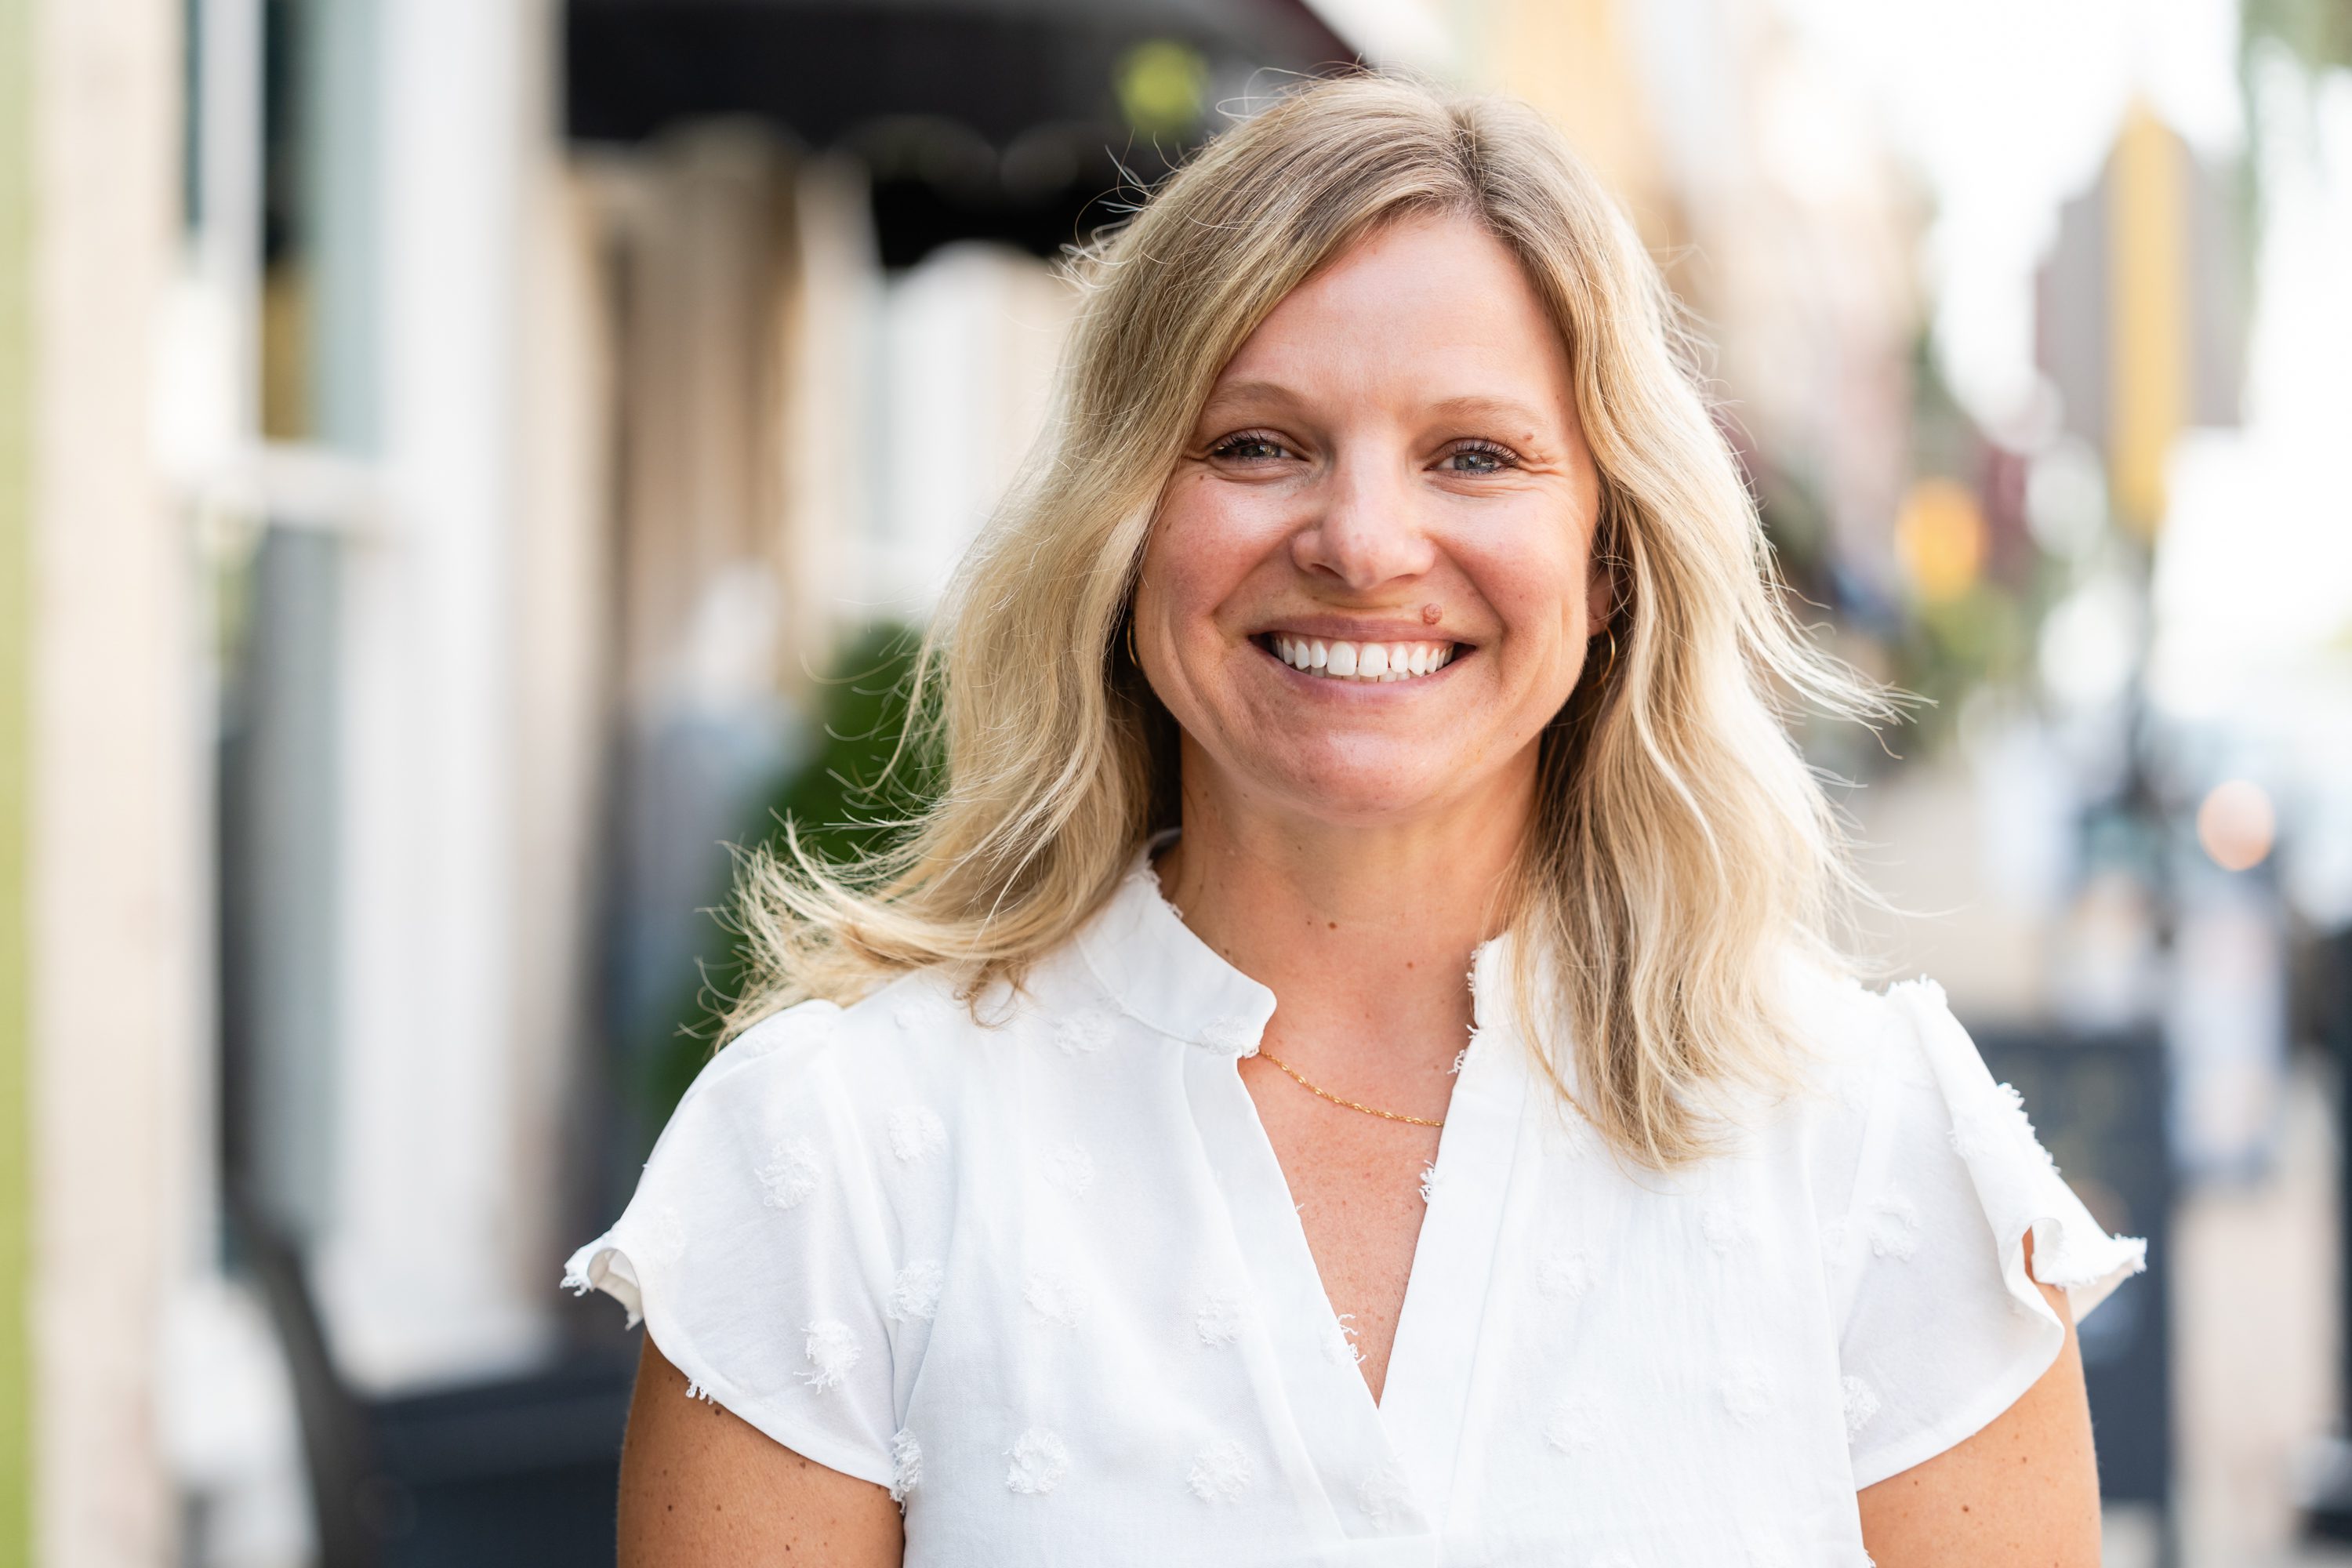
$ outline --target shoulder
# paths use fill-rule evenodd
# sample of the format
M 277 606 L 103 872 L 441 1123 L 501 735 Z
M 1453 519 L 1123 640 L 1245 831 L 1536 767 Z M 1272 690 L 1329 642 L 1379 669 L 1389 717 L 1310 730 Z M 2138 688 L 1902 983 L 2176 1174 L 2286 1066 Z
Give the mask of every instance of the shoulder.
M 1000 983 L 974 992 L 944 966 L 908 972 L 847 1005 L 811 1000 L 772 1014 L 737 1036 L 705 1066 L 678 1110 L 683 1116 L 701 1099 L 735 1114 L 826 1113 L 877 1147 L 920 1142 L 907 1129 L 937 1119 L 951 1128 L 968 1119 L 983 1129 L 999 1120 L 990 1113 L 1031 1079 L 1020 1068 L 1025 1054 L 1118 1056 L 1097 1048 L 1116 1034 L 1117 1008 L 1074 952 L 1052 953 L 1016 986 Z
M 1834 1231 L 1859 1207 L 1869 1208 L 1875 1187 L 1895 1173 L 1889 1167 L 1934 1166 L 1952 1155 L 1951 1135 L 1964 1108 L 1975 1109 L 1997 1092 L 1972 1045 L 1950 1013 L 1940 987 L 1925 978 L 1874 986 L 1823 962 L 1790 959 L 1781 971 L 1780 1004 L 1794 1053 L 1777 1094 L 1735 1103 L 1733 1146 L 1783 1172 L 1807 1196 L 1820 1224 Z M 1947 1084 L 1966 1081 L 1969 1067 L 1978 1083 L 1955 1096 Z M 1934 1056 L 1947 1058 L 1946 1070 L 1939 1072 Z
M 1801 1075 L 1808 1089 L 1873 1121 L 1933 1123 L 1958 1151 L 2018 1142 L 2043 1161 L 2014 1090 L 1996 1082 L 1970 1034 L 1955 1013 L 1942 985 L 1923 974 L 1873 988 L 1819 965 L 1790 965 L 1786 1001 L 1806 1054 Z
M 1923 1081 L 1926 1071 L 1920 1021 L 1923 1009 L 1948 1011 L 1940 987 L 1925 977 L 1874 987 L 1819 959 L 1793 956 L 1785 959 L 1780 973 L 1783 1013 L 1795 1037 L 1795 1086 L 1799 1098 L 1814 1103 L 1833 1102 L 1854 1113 L 1864 1112 L 1886 1079 Z
M 1791 962 L 1784 971 L 1784 1004 L 1801 1051 L 1794 1098 L 1810 1121 L 1832 1124 L 1843 1133 L 1828 1141 L 1848 1148 L 1866 1131 L 1875 1144 L 1891 1138 L 1906 1145 L 1928 1135 L 1961 1152 L 2015 1145 L 2045 1162 L 2013 1090 L 1997 1082 L 1938 982 L 1924 974 L 1872 987 L 1819 963 Z
M 735 1036 L 706 1063 L 679 1105 L 672 1123 L 712 1117 L 768 1122 L 834 1120 L 862 1124 L 869 1110 L 892 1103 L 918 1085 L 932 1096 L 955 1086 L 953 1065 L 981 1032 L 945 975 L 926 970 L 905 975 L 846 1006 L 826 1000 L 805 1001 L 772 1014 Z
M 706 1066 L 689 1094 L 716 1090 L 722 1085 L 754 1093 L 814 1079 L 833 1079 L 850 1090 L 951 1064 L 961 1053 L 984 1045 L 990 1032 L 944 969 L 910 971 L 847 1005 L 824 1000 L 808 1000 L 769 1015 L 734 1037 Z

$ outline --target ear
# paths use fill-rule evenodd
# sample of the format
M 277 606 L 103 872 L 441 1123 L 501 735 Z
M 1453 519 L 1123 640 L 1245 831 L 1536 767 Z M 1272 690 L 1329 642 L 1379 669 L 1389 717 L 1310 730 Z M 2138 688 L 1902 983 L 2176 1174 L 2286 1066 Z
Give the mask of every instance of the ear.
M 1621 601 L 1619 569 L 1610 560 L 1597 530 L 1589 552 L 1587 584 L 1587 637 L 1599 636 L 1609 626 L 1613 611 Z

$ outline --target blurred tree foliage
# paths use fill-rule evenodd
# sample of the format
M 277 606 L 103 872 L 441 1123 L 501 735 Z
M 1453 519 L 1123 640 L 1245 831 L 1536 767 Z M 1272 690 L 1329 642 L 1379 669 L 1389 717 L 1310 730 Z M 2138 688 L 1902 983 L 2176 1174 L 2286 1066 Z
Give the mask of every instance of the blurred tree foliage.
M 1912 468 L 1916 481 L 1950 481 L 1974 497 L 1983 536 L 1974 564 L 1958 580 L 1943 584 L 1907 580 L 1902 613 L 1887 641 L 1888 673 L 1895 685 L 1925 700 L 1910 721 L 1916 739 L 1906 752 L 1930 752 L 1953 739 L 1962 699 L 1979 685 L 2012 685 L 2030 678 L 2040 627 L 2056 579 L 2048 559 L 2023 527 L 2021 494 L 2003 499 L 1995 481 L 2005 459 L 1948 384 L 1924 324 L 1912 346 Z
M 2311 135 L 2316 98 L 2307 90 L 2300 105 L 2264 106 L 2264 73 L 2258 67 L 2270 47 L 2283 47 L 2313 78 L 2327 70 L 2352 68 L 2352 0 L 2241 0 L 2238 79 L 2241 99 L 2252 146 L 2232 182 L 2242 252 L 2238 259 L 2245 278 L 2242 297 L 2252 299 L 2254 252 L 2259 246 L 2265 209 L 2263 143 L 2279 133 L 2282 108 L 2305 127 L 2299 134 Z
M 2352 0 L 2242 0 L 2241 21 L 2243 46 L 2249 54 L 2259 40 L 2273 39 L 2282 43 L 2311 68 L 2352 67 Z
M 785 822 L 793 824 L 804 850 L 832 864 L 849 862 L 879 847 L 921 802 L 936 777 L 933 759 L 912 747 L 892 765 L 907 720 L 906 694 L 920 635 L 904 625 L 884 624 L 867 628 L 846 643 L 821 692 L 821 744 L 804 766 L 783 783 L 746 833 L 745 850 L 761 842 L 781 853 Z M 721 901 L 705 953 L 672 1013 L 677 1026 L 651 1054 L 643 1089 L 646 1127 L 659 1129 L 717 1046 L 723 1014 L 749 979 L 748 953 L 736 924 L 731 888 L 717 890 Z

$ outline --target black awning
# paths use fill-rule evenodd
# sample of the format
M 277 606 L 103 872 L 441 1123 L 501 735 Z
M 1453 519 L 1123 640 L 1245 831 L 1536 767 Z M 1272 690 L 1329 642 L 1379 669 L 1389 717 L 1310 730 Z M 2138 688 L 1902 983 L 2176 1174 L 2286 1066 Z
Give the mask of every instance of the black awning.
M 1355 52 L 1297 0 L 568 0 L 564 40 L 567 131 L 575 141 L 633 142 L 693 118 L 747 115 L 767 120 L 812 145 L 834 145 L 877 120 L 934 119 L 953 122 L 1003 149 L 1040 125 L 1093 124 L 1107 131 L 1132 129 L 1119 101 L 1118 70 L 1138 46 L 1162 40 L 1197 51 L 1213 82 L 1240 80 L 1256 68 L 1307 72 L 1352 60 Z
M 565 122 L 569 138 L 583 143 L 634 143 L 697 120 L 752 117 L 804 146 L 847 149 L 872 172 L 877 227 L 885 265 L 902 268 L 950 240 L 984 237 L 1047 255 L 1112 215 L 1127 177 L 1153 180 L 1213 125 L 1219 99 L 1271 86 L 1282 72 L 1322 72 L 1354 62 L 1354 51 L 1300 0 L 568 0 L 564 14 Z

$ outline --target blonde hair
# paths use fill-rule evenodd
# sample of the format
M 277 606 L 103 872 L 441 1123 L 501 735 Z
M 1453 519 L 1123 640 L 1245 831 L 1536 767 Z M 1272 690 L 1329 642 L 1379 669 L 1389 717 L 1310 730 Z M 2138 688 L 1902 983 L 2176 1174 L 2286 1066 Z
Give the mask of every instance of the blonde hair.
M 1852 879 L 1828 802 L 1780 723 L 1778 703 L 1794 696 L 1848 717 L 1886 717 L 1887 700 L 1812 647 L 1783 606 L 1753 500 L 1690 371 L 1671 296 L 1628 220 L 1556 131 L 1516 100 L 1455 97 L 1386 76 L 1354 75 L 1305 85 L 1213 140 L 1118 229 L 1076 259 L 1083 297 L 1048 426 L 1020 479 L 965 558 L 916 665 L 909 711 L 935 762 L 936 793 L 885 849 L 836 866 L 806 854 L 787 824 L 784 852 L 748 856 L 738 895 L 751 980 L 727 1019 L 731 1030 L 801 998 L 852 999 L 910 968 L 946 965 L 972 991 L 1007 981 L 1069 938 L 1111 894 L 1149 834 L 1175 820 L 1174 724 L 1121 648 L 1130 595 L 1165 480 L 1216 375 L 1285 294 L 1378 226 L 1406 216 L 1460 214 L 1482 224 L 1516 254 L 1563 334 L 1603 503 L 1593 548 L 1613 562 L 1621 596 L 1605 630 L 1617 652 L 1606 677 L 1585 679 L 1541 742 L 1541 798 L 1509 906 L 1522 944 L 1544 957 L 1560 995 L 1531 1017 L 1550 1077 L 1616 1148 L 1644 1165 L 1672 1167 L 1713 1147 L 1707 1106 L 1727 1086 L 1784 1083 L 1796 1050 L 1780 1003 L 1780 969 L 1792 947 L 1840 966 L 1829 926 Z M 1574 1068 L 1564 1071 L 1549 1022 L 1564 1025 Z

